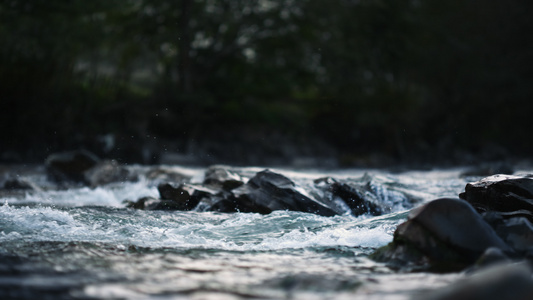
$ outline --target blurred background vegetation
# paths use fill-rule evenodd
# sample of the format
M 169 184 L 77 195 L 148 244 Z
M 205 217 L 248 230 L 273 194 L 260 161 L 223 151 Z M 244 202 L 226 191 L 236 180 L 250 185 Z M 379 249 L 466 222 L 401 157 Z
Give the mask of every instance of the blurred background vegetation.
M 500 159 L 507 156 L 526 156 L 532 151 L 530 115 L 533 111 L 533 48 L 532 1 L 430 0 L 179 0 L 0 0 L 0 154 L 3 161 L 40 160 L 51 152 L 84 147 L 106 156 L 129 162 L 152 163 L 169 160 L 171 152 L 178 163 L 180 157 L 194 157 L 197 162 L 251 163 L 292 162 L 299 157 L 329 158 L 333 165 L 350 165 L 409 162 L 459 162 L 474 159 Z

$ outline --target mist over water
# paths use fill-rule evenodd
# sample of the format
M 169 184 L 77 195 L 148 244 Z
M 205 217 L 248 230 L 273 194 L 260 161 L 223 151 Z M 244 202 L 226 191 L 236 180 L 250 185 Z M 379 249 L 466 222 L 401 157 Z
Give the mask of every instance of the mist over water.
M 446 284 L 454 276 L 418 275 L 399 275 L 366 257 L 369 253 L 391 241 L 396 226 L 405 220 L 410 206 L 405 199 L 404 192 L 427 201 L 440 197 L 456 196 L 465 184 L 456 171 L 435 171 L 394 174 L 379 172 L 344 171 L 332 172 L 277 170 L 292 179 L 304 190 L 312 194 L 320 192 L 312 187 L 312 180 L 326 176 L 345 179 L 369 181 L 373 191 L 383 201 L 389 203 L 393 212 L 380 216 L 346 216 L 324 217 L 301 212 L 277 211 L 270 214 L 163 211 L 148 211 L 125 208 L 124 200 L 158 195 L 156 183 L 141 178 L 138 182 L 120 183 L 94 188 L 84 187 L 36 192 L 2 198 L 0 208 L 0 282 L 1 297 L 28 299 L 44 294 L 44 299 L 119 299 L 245 299 L 249 298 L 340 299 L 358 297 L 384 299 L 405 298 L 417 291 Z M 189 170 L 194 180 L 201 181 L 201 170 Z M 242 173 L 258 171 L 243 168 Z

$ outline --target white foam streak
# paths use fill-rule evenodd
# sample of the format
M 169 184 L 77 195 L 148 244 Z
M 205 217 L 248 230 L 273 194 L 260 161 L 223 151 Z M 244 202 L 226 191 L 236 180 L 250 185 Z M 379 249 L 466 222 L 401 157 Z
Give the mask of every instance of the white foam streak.
M 264 251 L 286 249 L 299 249 L 319 247 L 379 247 L 391 241 L 392 236 L 387 223 L 371 227 L 361 225 L 347 225 L 344 217 L 330 218 L 301 213 L 277 212 L 269 215 L 245 214 L 181 213 L 146 212 L 123 209 L 119 210 L 77 209 L 57 209 L 49 207 L 23 207 L 4 204 L 0 209 L 0 241 L 20 240 L 43 241 L 76 241 L 99 242 L 155 248 L 178 248 L 211 249 L 241 251 Z

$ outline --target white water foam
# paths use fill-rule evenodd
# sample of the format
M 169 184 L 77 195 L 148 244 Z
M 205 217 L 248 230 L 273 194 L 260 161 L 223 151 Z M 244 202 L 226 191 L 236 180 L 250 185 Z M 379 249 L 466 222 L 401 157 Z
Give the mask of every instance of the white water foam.
M 284 249 L 298 249 L 318 247 L 336 247 L 340 246 L 374 248 L 384 245 L 392 240 L 392 233 L 388 224 L 370 226 L 356 223 L 347 226 L 347 217 L 328 218 L 309 214 L 280 211 L 267 215 L 237 213 L 231 214 L 180 212 L 170 213 L 137 211 L 126 209 L 116 210 L 82 209 L 42 207 L 12 206 L 5 203 L 0 209 L 0 241 L 24 240 L 31 241 L 68 241 L 97 242 L 155 248 L 191 248 L 242 251 L 264 251 Z
M 144 180 L 139 180 L 141 181 L 126 184 L 93 188 L 85 187 L 77 189 L 72 189 L 65 191 L 50 191 L 35 193 L 28 193 L 23 199 L 16 201 L 19 203 L 37 203 L 47 205 L 74 206 L 97 206 L 120 207 L 124 207 L 123 200 L 130 200 L 135 201 L 140 198 L 147 196 L 158 197 L 159 193 L 155 187 L 151 186 Z

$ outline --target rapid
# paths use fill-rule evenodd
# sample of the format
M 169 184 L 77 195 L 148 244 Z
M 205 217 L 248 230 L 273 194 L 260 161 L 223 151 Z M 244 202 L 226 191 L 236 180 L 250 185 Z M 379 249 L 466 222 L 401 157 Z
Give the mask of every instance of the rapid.
M 157 181 L 141 177 L 137 181 L 114 183 L 92 188 L 82 186 L 59 189 L 52 188 L 42 167 L 33 167 L 16 174 L 39 184 L 43 190 L 0 194 L 0 298 L 5 299 L 315 299 L 408 299 L 422 292 L 442 286 L 458 279 L 459 274 L 400 273 L 367 258 L 374 250 L 391 242 L 396 226 L 405 220 L 411 205 L 403 198 L 406 193 L 422 200 L 419 204 L 441 197 L 457 197 L 470 179 L 460 176 L 461 169 L 395 172 L 356 169 L 330 171 L 273 169 L 293 180 L 302 189 L 313 192 L 312 181 L 327 176 L 355 182 L 367 181 L 380 201 L 389 202 L 392 212 L 379 216 L 354 216 L 349 214 L 327 217 L 302 212 L 276 211 L 266 215 L 254 213 L 226 213 L 194 211 L 149 211 L 127 208 L 124 201 L 147 196 L 157 197 Z M 167 166 L 191 176 L 191 181 L 201 182 L 204 169 Z M 240 174 L 250 174 L 263 168 L 239 168 Z M 150 167 L 130 166 L 137 169 Z

